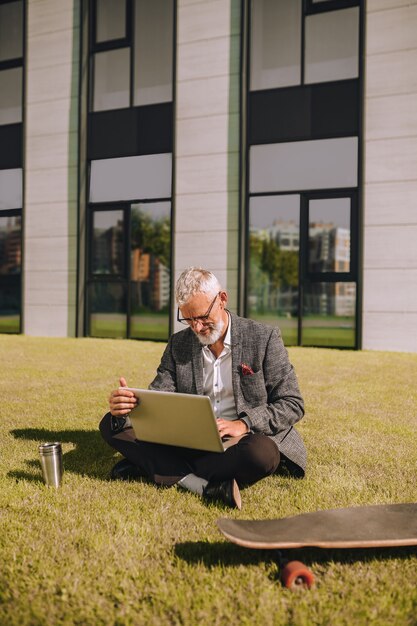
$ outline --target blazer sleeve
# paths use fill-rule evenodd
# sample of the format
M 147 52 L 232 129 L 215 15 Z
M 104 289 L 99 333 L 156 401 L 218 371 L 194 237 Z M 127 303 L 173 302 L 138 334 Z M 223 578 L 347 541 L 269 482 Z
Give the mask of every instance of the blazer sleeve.
M 149 386 L 149 389 L 154 390 L 158 390 L 172 392 L 177 392 L 177 386 L 176 365 L 172 350 L 173 338 L 171 337 L 163 353 L 159 367 L 158 367 L 156 376 Z
M 304 416 L 304 404 L 294 369 L 289 360 L 288 354 L 284 346 L 280 333 L 277 329 L 272 329 L 265 346 L 265 350 L 260 372 L 256 372 L 253 376 L 241 376 L 241 383 L 242 392 L 248 402 L 243 413 L 249 418 L 251 431 L 272 436 L 288 430 Z M 249 390 L 245 389 L 246 384 L 251 387 Z

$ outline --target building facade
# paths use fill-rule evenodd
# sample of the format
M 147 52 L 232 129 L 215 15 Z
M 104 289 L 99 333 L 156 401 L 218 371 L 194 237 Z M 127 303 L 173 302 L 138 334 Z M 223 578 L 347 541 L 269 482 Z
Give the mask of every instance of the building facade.
M 190 265 L 212 268 L 229 293 L 231 310 L 281 328 L 286 345 L 417 351 L 417 141 L 417 1 L 400 0 L 18 0 L 0 0 L 0 332 L 21 332 L 29 335 L 117 337 L 164 340 L 177 328 L 173 286 L 181 270 Z

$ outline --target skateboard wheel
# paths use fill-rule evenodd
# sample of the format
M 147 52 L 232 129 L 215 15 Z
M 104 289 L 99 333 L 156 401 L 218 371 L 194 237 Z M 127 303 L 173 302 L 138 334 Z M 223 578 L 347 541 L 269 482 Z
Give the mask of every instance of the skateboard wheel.
M 314 584 L 314 575 L 302 562 L 296 561 L 290 561 L 282 568 L 281 575 L 281 580 L 284 587 L 294 590 L 304 588 L 310 589 Z

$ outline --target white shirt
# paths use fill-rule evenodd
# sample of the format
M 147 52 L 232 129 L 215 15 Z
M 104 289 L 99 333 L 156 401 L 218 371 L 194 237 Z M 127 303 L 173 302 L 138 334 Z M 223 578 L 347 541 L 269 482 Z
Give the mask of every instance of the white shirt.
M 234 420 L 238 418 L 236 411 L 232 382 L 232 364 L 231 341 L 231 318 L 228 313 L 228 326 L 224 342 L 224 348 L 217 359 L 208 346 L 204 346 L 202 350 L 203 358 L 203 383 L 204 395 L 209 396 L 216 418 L 222 418 L 228 420 Z

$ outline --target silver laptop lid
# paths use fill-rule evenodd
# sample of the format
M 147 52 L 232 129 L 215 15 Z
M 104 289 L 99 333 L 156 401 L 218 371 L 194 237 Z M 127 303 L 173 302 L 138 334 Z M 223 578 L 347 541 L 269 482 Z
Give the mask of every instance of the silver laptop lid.
M 224 448 L 216 424 L 216 420 L 209 397 L 190 394 L 168 392 L 131 388 L 127 388 L 139 398 L 139 405 L 131 412 L 130 417 L 136 438 L 143 441 L 215 452 L 223 452 Z

